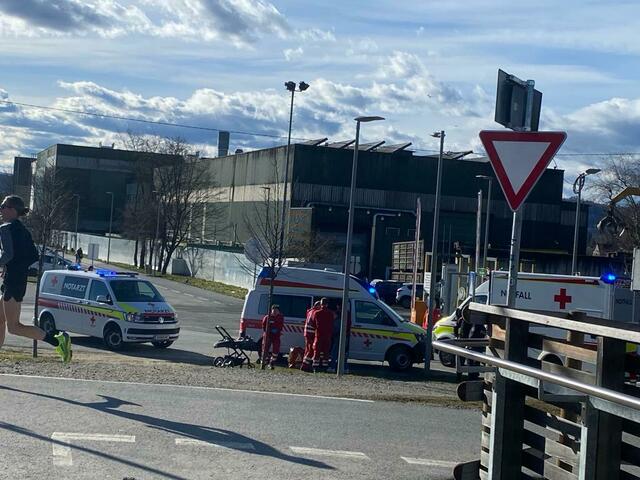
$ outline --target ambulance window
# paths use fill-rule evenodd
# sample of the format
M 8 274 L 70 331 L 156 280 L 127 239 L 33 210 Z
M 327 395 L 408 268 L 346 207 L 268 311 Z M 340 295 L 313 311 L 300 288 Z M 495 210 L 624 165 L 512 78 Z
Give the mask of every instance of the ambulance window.
M 286 317 L 290 317 L 304 319 L 306 316 L 306 311 L 311 307 L 311 297 L 305 296 L 283 295 L 273 295 L 272 303 L 279 305 L 281 313 Z M 264 315 L 267 313 L 269 300 L 269 294 L 264 294 L 260 296 L 259 314 Z
M 91 286 L 89 296 L 89 300 L 93 301 L 97 301 L 97 296 L 102 296 L 110 298 L 110 294 L 108 289 L 103 281 L 97 280 L 93 280 Z
M 61 291 L 61 295 L 76 298 L 85 298 L 89 281 L 89 278 L 66 276 L 64 279 Z
M 390 316 L 377 305 L 370 302 L 356 301 L 356 314 L 355 323 L 360 324 L 364 323 L 372 325 L 397 326 L 396 324 Z

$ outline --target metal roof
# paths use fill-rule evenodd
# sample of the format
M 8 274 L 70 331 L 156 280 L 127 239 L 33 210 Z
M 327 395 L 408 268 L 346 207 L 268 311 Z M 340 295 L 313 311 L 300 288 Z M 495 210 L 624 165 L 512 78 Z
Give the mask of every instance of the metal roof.
M 317 146 L 327 141 L 329 139 L 326 137 L 324 138 L 316 139 L 312 140 L 308 140 L 303 142 L 300 142 L 301 145 L 306 145 Z
M 353 140 L 349 140 L 345 141 L 330 143 L 326 145 L 327 147 L 339 149 L 343 149 L 356 142 L 354 138 Z
M 389 145 L 379 148 L 376 149 L 377 152 L 386 153 L 395 153 L 399 151 L 405 150 L 407 148 L 412 145 L 412 142 L 408 142 L 406 143 L 390 145 Z

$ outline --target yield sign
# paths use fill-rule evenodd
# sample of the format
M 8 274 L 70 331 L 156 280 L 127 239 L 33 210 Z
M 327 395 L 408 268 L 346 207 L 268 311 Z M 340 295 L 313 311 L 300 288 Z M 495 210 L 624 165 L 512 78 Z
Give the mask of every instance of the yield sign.
M 500 130 L 502 131 L 481 131 L 479 135 L 510 208 L 514 211 L 518 210 L 537 182 L 566 138 L 566 132 L 517 132 Z

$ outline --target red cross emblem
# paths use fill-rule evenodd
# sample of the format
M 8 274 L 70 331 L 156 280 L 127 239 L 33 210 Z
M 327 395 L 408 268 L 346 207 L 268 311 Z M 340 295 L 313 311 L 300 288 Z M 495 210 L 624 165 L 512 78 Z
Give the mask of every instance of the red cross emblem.
M 559 303 L 559 308 L 562 310 L 566 309 L 566 305 L 572 302 L 572 296 L 569 296 L 565 293 L 567 292 L 565 288 L 561 288 L 560 293 L 554 296 L 554 301 Z
M 95 325 L 96 320 L 95 316 L 93 316 L 90 318 L 91 326 L 94 327 Z
M 372 343 L 369 338 L 366 338 L 364 342 L 363 342 L 365 347 L 368 348 L 372 345 Z
M 57 277 L 58 276 L 53 276 L 51 282 L 53 286 L 56 286 L 58 282 Z

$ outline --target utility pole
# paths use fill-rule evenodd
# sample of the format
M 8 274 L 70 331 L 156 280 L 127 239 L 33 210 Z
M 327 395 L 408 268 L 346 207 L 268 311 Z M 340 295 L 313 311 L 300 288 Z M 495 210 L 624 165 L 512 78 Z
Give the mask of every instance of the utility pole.
M 438 252 L 439 222 L 443 159 L 443 150 L 444 148 L 445 130 L 433 133 L 432 136 L 440 139 L 440 145 L 438 161 L 433 225 L 431 266 L 428 305 L 428 314 L 427 329 L 425 343 L 425 373 L 428 377 L 431 372 L 430 364 L 432 352 L 433 316 L 436 305 L 435 298 L 435 292 L 437 279 L 438 265 Z
M 108 249 L 107 254 L 107 265 L 110 261 L 110 254 L 111 242 L 112 230 L 113 220 L 114 198 L 114 193 L 112 192 L 106 192 L 107 195 L 110 195 L 111 199 L 110 215 L 109 226 Z
M 474 269 L 477 274 L 480 267 L 480 251 L 482 215 L 482 201 L 483 193 L 480 188 L 477 195 L 477 206 L 476 229 L 476 234 L 475 257 L 475 262 Z

